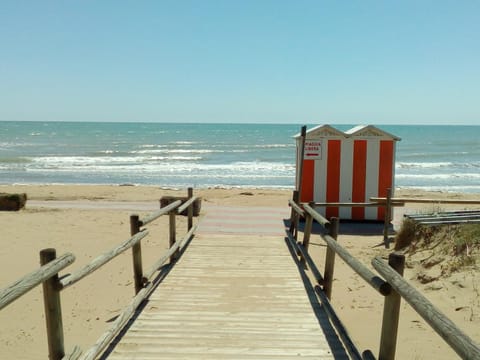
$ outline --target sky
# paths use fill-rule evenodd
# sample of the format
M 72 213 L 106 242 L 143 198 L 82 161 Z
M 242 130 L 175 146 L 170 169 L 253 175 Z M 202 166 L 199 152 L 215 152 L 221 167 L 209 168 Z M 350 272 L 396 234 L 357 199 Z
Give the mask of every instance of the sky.
M 396 124 L 480 124 L 480 1 L 370 1 L 239 0 L 155 1 L 45 1 L 0 0 L 0 121 L 88 121 L 265 123 Z

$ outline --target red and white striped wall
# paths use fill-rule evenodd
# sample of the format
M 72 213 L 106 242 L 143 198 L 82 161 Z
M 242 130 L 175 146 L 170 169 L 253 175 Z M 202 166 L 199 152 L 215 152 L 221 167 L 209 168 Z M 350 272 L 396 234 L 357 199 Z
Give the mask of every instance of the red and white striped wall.
M 303 166 L 303 176 L 299 176 L 300 167 L 297 166 L 297 189 L 301 177 L 301 186 L 300 201 L 305 202 L 313 201 L 322 203 L 337 202 L 359 203 L 368 202 L 370 197 L 385 197 L 389 188 L 394 188 L 395 143 L 399 138 L 384 132 L 373 126 L 362 126 L 354 128 L 346 132 L 342 132 L 327 125 L 323 125 L 307 132 L 306 141 L 306 151 L 311 144 L 316 145 L 310 149 L 319 149 L 314 153 L 305 151 Z M 365 220 L 384 220 L 384 209 L 375 207 L 322 207 L 316 209 L 327 218 L 334 216 L 342 219 Z M 297 146 L 297 165 L 301 159 L 299 146 Z

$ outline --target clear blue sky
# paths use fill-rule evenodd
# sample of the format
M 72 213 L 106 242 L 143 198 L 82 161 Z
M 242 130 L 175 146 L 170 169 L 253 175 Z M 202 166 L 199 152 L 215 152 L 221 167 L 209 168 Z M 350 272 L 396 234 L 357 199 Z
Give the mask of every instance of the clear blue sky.
M 280 0 L 168 1 L 13 1 L 0 1 L 0 120 L 211 122 L 426 124 L 480 124 L 480 1 L 284 1 Z

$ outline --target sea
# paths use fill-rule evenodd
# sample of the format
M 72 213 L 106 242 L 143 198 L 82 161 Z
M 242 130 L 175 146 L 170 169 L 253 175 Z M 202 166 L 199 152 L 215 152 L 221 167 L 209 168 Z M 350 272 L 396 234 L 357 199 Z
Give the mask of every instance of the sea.
M 72 122 L 17 122 L 1 121 L 0 126 L 0 184 L 77 184 L 154 185 L 167 188 L 183 188 L 191 186 L 197 188 L 244 188 L 293 189 L 295 182 L 295 164 L 296 144 L 293 136 L 300 132 L 301 124 L 235 124 Z M 395 187 L 449 192 L 480 193 L 480 126 L 453 126 L 375 125 L 381 129 L 401 138 L 396 147 Z M 331 125 L 344 131 L 355 125 Z

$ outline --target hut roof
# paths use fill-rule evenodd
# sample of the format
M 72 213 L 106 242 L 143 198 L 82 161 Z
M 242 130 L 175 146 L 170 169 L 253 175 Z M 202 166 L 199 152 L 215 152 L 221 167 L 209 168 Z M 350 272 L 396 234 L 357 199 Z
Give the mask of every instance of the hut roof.
M 345 133 L 348 137 L 355 136 L 384 136 L 389 137 L 396 141 L 402 140 L 400 138 L 392 134 L 378 128 L 378 127 L 371 125 L 358 125 L 346 131 Z
M 306 135 L 307 133 L 307 138 L 314 136 L 337 136 L 346 137 L 345 133 L 329 125 L 325 124 L 323 125 L 319 125 L 307 130 Z M 298 138 L 302 135 L 299 133 L 293 137 Z
M 335 136 L 348 138 L 354 136 L 383 136 L 388 137 L 396 141 L 402 140 L 402 139 L 392 134 L 380 129 L 373 125 L 359 125 L 352 128 L 344 132 L 337 129 L 327 124 L 319 125 L 307 130 L 307 138 L 311 138 L 316 136 L 323 137 L 335 137 Z M 302 136 L 300 132 L 293 137 L 298 139 Z

